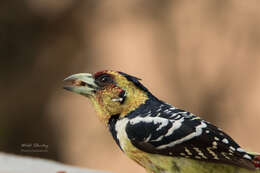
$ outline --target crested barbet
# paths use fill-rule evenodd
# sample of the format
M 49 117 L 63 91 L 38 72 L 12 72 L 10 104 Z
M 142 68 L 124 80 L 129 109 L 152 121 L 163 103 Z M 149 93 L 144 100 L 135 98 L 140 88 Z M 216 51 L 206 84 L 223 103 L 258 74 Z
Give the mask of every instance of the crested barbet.
M 106 70 L 94 74 L 84 73 L 75 74 L 68 77 L 64 80 L 71 83 L 63 87 L 67 90 L 80 94 L 89 98 L 98 114 L 98 118 L 107 126 L 117 144 L 126 155 L 143 167 L 149 173 L 243 173 L 256 172 L 260 173 L 260 155 L 245 151 L 228 135 L 219 128 L 195 115 L 191 113 L 168 104 L 154 96 L 147 88 L 140 83 L 140 79 L 122 72 Z

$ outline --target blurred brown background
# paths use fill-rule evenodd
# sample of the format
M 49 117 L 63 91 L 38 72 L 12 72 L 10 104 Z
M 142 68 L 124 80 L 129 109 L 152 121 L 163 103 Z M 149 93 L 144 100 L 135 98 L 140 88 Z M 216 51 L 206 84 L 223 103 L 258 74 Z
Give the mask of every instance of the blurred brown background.
M 169 1 L 147 0 L 81 1 L 65 0 L 61 1 L 43 0 L 0 0 L 0 55 L 1 59 L 0 68 L 1 75 L 0 84 L 0 151 L 54 159 L 62 162 L 84 167 L 107 170 L 117 173 L 144 173 L 144 170 L 124 155 L 115 144 L 107 130 L 100 124 L 95 116 L 95 112 L 86 98 L 62 90 L 63 78 L 71 74 L 81 72 L 94 72 L 105 69 L 112 69 L 122 71 L 142 78 L 145 85 L 156 95 L 162 99 L 176 106 L 190 111 L 216 124 L 226 131 L 244 147 L 254 151 L 260 152 L 260 99 L 260 0 L 243 1 L 228 0 Z M 25 143 L 48 144 L 48 152 L 22 152 L 20 146 Z

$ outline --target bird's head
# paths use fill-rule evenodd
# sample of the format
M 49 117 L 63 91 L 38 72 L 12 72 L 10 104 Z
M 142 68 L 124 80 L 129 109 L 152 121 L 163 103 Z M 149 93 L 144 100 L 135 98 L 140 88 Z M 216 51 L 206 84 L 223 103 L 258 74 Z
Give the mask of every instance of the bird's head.
M 64 86 L 64 89 L 74 92 L 87 97 L 91 100 L 98 114 L 99 119 L 107 125 L 109 120 L 113 115 L 118 115 L 121 117 L 123 117 L 133 110 L 134 110 L 144 103 L 148 99 L 150 94 L 148 90 L 139 82 L 140 79 L 121 72 L 106 70 L 94 74 L 84 73 L 75 74 L 70 76 L 64 80 L 71 83 L 68 85 Z

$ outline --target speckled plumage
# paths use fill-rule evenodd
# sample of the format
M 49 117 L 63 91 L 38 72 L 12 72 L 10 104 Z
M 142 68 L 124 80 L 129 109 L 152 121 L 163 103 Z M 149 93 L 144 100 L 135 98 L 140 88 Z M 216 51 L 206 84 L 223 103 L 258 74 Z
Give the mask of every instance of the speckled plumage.
M 239 173 L 254 172 L 256 167 L 260 167 L 260 159 L 258 155 L 252 154 L 245 151 L 230 137 L 220 129 L 209 123 L 190 113 L 172 106 L 158 99 L 149 92 L 147 88 L 142 85 L 137 78 L 121 72 L 111 71 L 97 72 L 92 78 L 88 73 L 83 81 L 75 86 L 65 88 L 83 95 L 89 97 L 98 113 L 98 117 L 104 124 L 108 126 L 111 133 L 116 142 L 124 153 L 146 169 L 150 173 L 173 173 L 208 172 Z M 84 93 L 84 87 L 86 87 L 86 92 Z

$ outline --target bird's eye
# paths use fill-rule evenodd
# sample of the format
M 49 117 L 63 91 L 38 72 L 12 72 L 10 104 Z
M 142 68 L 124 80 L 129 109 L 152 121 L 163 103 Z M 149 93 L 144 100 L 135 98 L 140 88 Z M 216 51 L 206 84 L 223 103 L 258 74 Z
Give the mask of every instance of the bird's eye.
M 103 87 L 108 84 L 113 83 L 113 80 L 111 76 L 106 74 L 104 74 L 102 75 L 97 77 L 95 81 L 96 81 L 97 85 L 101 86 L 102 87 Z

